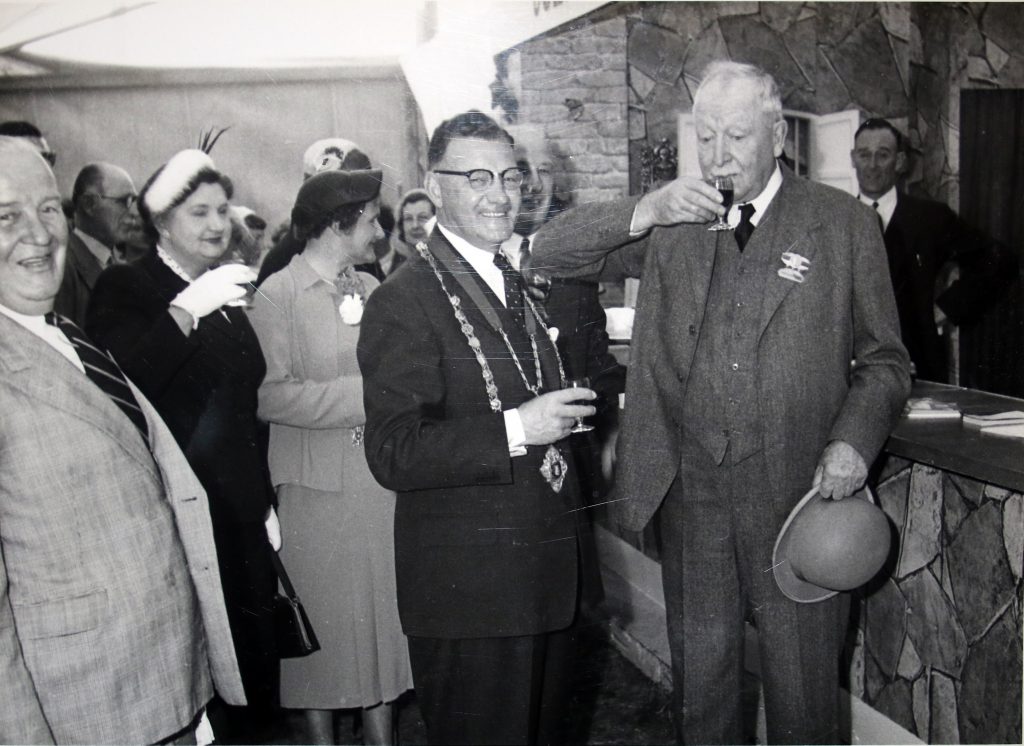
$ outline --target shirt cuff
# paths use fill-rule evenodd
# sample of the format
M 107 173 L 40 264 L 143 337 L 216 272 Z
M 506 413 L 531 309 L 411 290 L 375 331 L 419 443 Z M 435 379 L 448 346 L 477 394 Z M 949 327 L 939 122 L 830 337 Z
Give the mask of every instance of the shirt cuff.
M 517 409 L 511 409 L 503 412 L 509 455 L 513 457 L 526 455 L 527 451 L 525 440 L 525 434 L 521 419 Z
M 639 200 L 631 215 L 629 227 L 629 238 L 636 238 L 644 235 L 651 229 L 640 230 L 636 230 L 634 226 L 636 219 L 636 212 L 639 205 Z

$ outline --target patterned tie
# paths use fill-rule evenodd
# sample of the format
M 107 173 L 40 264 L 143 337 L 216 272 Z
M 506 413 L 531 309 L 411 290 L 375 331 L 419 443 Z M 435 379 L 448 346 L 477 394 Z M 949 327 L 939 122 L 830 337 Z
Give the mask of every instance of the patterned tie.
M 750 220 L 756 209 L 752 204 L 748 203 L 739 206 L 740 216 L 740 220 L 734 231 L 734 236 L 740 252 L 744 251 L 745 246 L 753 232 L 755 227 Z
M 506 307 L 522 330 L 526 330 L 525 315 L 524 285 L 521 274 L 513 268 L 503 253 L 499 250 L 495 254 L 494 263 L 501 271 L 503 276 Z
M 119 367 L 110 355 L 96 347 L 79 327 L 65 317 L 51 312 L 45 315 L 46 322 L 56 327 L 64 334 L 74 347 L 85 369 L 87 377 L 112 399 L 115 404 L 124 412 L 140 432 L 148 446 L 149 442 L 149 434 L 146 419 L 124 376 Z

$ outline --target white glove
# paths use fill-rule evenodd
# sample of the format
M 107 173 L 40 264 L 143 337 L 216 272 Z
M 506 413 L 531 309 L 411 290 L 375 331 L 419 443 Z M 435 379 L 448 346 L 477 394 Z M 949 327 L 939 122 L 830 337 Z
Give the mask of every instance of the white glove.
M 269 543 L 275 552 L 280 551 L 282 544 L 282 540 L 280 523 L 274 507 L 270 507 L 268 516 L 265 522 L 266 529 Z
M 239 264 L 227 264 L 205 272 L 177 295 L 169 304 L 185 310 L 197 320 L 220 308 L 226 303 L 244 297 L 248 288 L 242 284 L 254 282 L 257 278 L 257 273 L 249 267 Z

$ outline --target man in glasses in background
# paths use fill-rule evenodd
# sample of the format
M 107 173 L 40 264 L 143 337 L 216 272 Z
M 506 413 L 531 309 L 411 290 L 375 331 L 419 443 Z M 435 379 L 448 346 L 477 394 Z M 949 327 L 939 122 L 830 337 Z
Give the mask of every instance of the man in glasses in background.
M 86 165 L 79 173 L 73 187 L 74 230 L 69 234 L 66 269 L 60 291 L 55 302 L 56 311 L 83 325 L 87 305 L 97 278 L 102 270 L 107 266 L 121 262 L 116 246 L 131 240 L 136 218 L 130 210 L 137 197 L 135 185 L 125 170 L 111 163 L 98 162 Z
M 398 606 L 404 632 L 408 635 L 414 682 L 430 743 L 454 744 L 558 743 L 572 650 L 571 626 L 577 610 L 577 518 L 581 505 L 567 438 L 576 418 L 594 414 L 590 389 L 561 389 L 560 365 L 552 339 L 525 298 L 522 278 L 498 249 L 512 234 L 520 203 L 524 175 L 517 165 L 511 136 L 482 112 L 470 111 L 443 122 L 434 132 L 428 150 L 427 192 L 437 208 L 437 224 L 424 250 L 371 294 L 362 319 L 358 349 L 366 413 L 365 452 L 372 473 L 383 486 L 396 491 L 395 542 Z

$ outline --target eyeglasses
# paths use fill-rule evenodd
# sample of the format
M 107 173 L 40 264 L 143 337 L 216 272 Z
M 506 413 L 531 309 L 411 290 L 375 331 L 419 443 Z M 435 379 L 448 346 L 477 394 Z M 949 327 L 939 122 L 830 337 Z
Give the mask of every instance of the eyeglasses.
M 524 174 L 518 167 L 511 167 L 498 174 L 488 169 L 476 169 L 467 171 L 437 170 L 432 171 L 437 174 L 464 176 L 468 181 L 473 190 L 482 192 L 491 187 L 496 176 L 500 178 L 503 188 L 507 190 L 518 190 L 524 182 Z
M 102 199 L 114 202 L 120 204 L 125 209 L 129 209 L 138 200 L 138 195 L 134 194 L 129 194 L 117 197 L 107 196 L 108 195 L 97 194 L 96 196 Z

